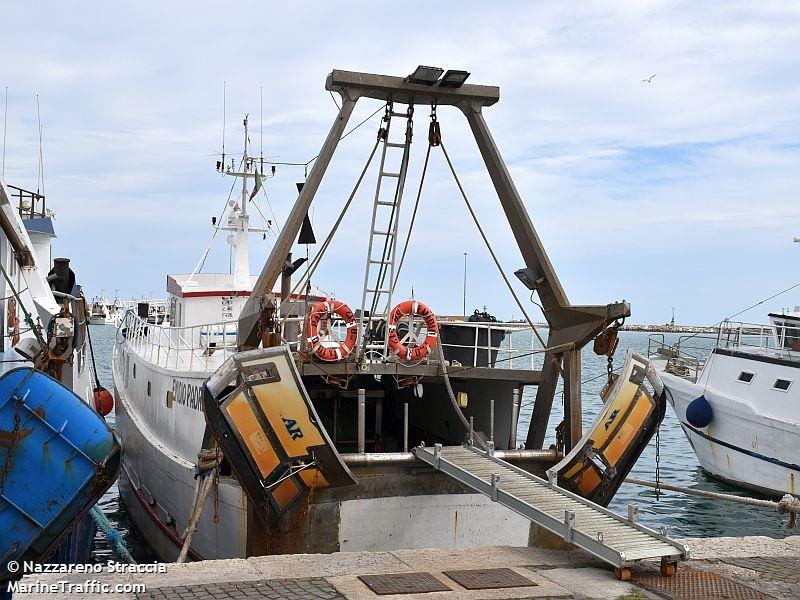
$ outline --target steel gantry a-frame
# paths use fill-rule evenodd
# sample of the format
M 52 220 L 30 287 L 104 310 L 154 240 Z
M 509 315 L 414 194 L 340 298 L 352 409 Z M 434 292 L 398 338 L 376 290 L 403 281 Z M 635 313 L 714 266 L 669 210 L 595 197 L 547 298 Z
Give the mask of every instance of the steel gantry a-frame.
M 499 101 L 499 87 L 465 84 L 458 88 L 410 83 L 401 77 L 337 70 L 333 70 L 327 78 L 326 89 L 341 96 L 341 108 L 302 189 L 279 235 L 239 318 L 238 343 L 241 350 L 256 347 L 259 343 L 258 323 L 265 296 L 272 291 L 355 106 L 362 97 L 394 104 L 454 106 L 463 112 L 471 129 L 525 264 L 521 279 L 531 290 L 537 292 L 549 327 L 547 346 L 560 349 L 545 356 L 541 381 L 536 395 L 526 448 L 541 448 L 559 374 L 564 374 L 566 440 L 569 448 L 581 438 L 580 349 L 611 323 L 630 314 L 630 306 L 625 302 L 586 306 L 571 305 L 567 297 L 500 154 L 482 113 L 483 108 Z

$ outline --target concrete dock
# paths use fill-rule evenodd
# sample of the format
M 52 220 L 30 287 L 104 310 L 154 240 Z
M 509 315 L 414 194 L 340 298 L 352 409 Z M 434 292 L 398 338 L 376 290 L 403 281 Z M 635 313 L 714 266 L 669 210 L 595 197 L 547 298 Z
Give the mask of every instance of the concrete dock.
M 579 550 L 560 550 L 503 546 L 461 549 L 434 549 L 304 555 L 285 555 L 165 565 L 160 573 L 85 573 L 25 575 L 15 598 L 101 597 L 150 599 L 213 600 L 263 598 L 289 600 L 314 599 L 398 599 L 421 598 L 496 599 L 539 598 L 643 600 L 647 598 L 694 599 L 759 599 L 800 597 L 800 535 L 778 540 L 764 537 L 684 539 L 692 558 L 680 566 L 676 577 L 662 578 L 657 565 L 643 563 L 633 568 L 630 582 L 619 582 L 611 569 Z M 127 586 L 124 591 L 100 591 L 100 584 Z M 69 584 L 86 587 L 68 589 Z M 132 590 L 134 583 L 145 587 Z

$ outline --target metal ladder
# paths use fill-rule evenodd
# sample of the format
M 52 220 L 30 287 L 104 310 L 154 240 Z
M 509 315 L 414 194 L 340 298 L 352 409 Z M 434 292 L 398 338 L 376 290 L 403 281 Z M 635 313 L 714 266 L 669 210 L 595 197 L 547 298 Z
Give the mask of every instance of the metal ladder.
M 384 332 L 383 341 L 368 340 L 365 345 L 363 336 L 371 335 L 373 325 L 386 317 L 391 307 L 393 283 L 395 279 L 395 265 L 400 207 L 409 161 L 409 152 L 412 139 L 413 121 L 413 105 L 409 105 L 406 112 L 394 112 L 391 104 L 388 104 L 383 127 L 380 133 L 382 145 L 381 159 L 374 198 L 360 315 L 363 326 L 360 331 L 359 347 L 363 346 L 367 359 L 387 357 L 388 329 Z M 402 143 L 390 141 L 391 122 L 392 118 L 406 118 L 405 138 Z M 398 171 L 387 171 L 387 156 L 393 149 L 402 149 L 402 154 Z M 394 180 L 396 184 L 392 198 L 382 196 L 384 179 Z M 368 297 L 372 300 L 370 308 L 366 305 Z M 379 309 L 384 303 L 385 297 L 385 308 Z
M 481 493 L 533 522 L 562 537 L 566 542 L 571 543 L 619 569 L 623 569 L 638 561 L 648 559 L 661 559 L 662 570 L 671 565 L 673 575 L 678 561 L 688 559 L 688 551 L 683 545 L 666 537 L 665 532 L 658 533 L 638 523 L 638 508 L 630 504 L 627 520 L 609 510 L 495 457 L 491 453 L 471 446 L 443 447 L 438 443 L 434 448 L 420 446 L 412 449 L 416 457 L 470 488 Z

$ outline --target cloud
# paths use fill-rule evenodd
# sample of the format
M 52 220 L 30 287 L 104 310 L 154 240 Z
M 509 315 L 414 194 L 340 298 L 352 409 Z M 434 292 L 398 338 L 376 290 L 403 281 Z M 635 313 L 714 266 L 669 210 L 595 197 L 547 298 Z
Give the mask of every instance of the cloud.
M 487 120 L 571 300 L 595 303 L 635 297 L 635 321 L 663 321 L 674 304 L 687 321 L 714 321 L 733 296 L 754 300 L 790 282 L 792 253 L 791 235 L 798 235 L 798 130 L 800 10 L 794 3 L 719 3 L 655 2 L 507 3 L 405 4 L 402 16 L 390 2 L 359 2 L 343 7 L 314 2 L 272 3 L 243 2 L 228 8 L 212 2 L 182 3 L 83 3 L 79 8 L 53 2 L 4 7 L 6 23 L 36 23 L 36 37 L 24 27 L 6 27 L 0 45 L 4 58 L 0 86 L 10 86 L 6 180 L 35 188 L 38 157 L 35 94 L 40 94 L 44 126 L 45 190 L 58 219 L 57 252 L 71 255 L 89 292 L 119 287 L 125 296 L 163 289 L 165 273 L 191 270 L 210 235 L 209 216 L 220 213 L 231 185 L 214 171 L 215 152 L 221 151 L 222 81 L 228 81 L 226 153 L 240 153 L 242 114 L 250 113 L 252 148 L 261 149 L 259 102 L 263 86 L 264 155 L 301 163 L 316 155 L 337 109 L 322 85 L 331 67 L 404 74 L 419 63 L 470 69 L 473 82 L 500 84 L 502 102 L 486 110 Z M 463 252 L 470 253 L 470 304 L 486 306 L 503 317 L 515 311 L 440 157 L 434 157 L 423 194 L 404 285 L 443 312 L 460 312 Z M 467 191 L 508 272 L 522 263 L 466 125 L 458 114 L 439 111 L 446 142 Z M 365 182 L 319 277 L 351 303 L 360 297 L 373 177 Z M 337 216 L 375 139 L 376 119 L 343 142 L 320 190 L 313 216 L 319 239 Z M 267 187 L 274 213 L 287 215 L 303 170 L 282 165 Z M 412 169 L 406 189 L 403 223 L 407 223 L 424 152 L 427 109 L 418 108 Z M 208 262 L 210 268 L 227 269 L 227 249 L 223 243 Z M 263 263 L 267 245 L 254 239 L 251 264 Z M 351 121 L 355 125 L 377 107 L 364 101 Z M 706 265 L 701 276 L 671 265 Z M 731 275 L 743 263 L 753 267 L 745 279 Z

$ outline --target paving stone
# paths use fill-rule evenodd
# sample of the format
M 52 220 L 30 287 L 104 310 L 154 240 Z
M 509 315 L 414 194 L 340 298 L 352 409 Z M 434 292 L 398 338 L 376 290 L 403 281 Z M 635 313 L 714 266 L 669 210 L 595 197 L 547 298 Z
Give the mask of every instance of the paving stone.
M 236 598 L 250 599 L 289 600 L 310 600 L 317 599 L 344 600 L 344 596 L 338 593 L 326 580 L 319 578 L 293 579 L 271 580 L 257 582 L 237 583 L 208 584 L 192 586 L 181 586 L 170 588 L 159 588 L 150 592 L 137 594 L 136 598 L 140 600 L 174 599 L 179 600 L 224 600 Z
M 636 589 L 630 583 L 618 581 L 611 570 L 604 568 L 587 567 L 578 569 L 568 568 L 553 568 L 539 571 L 540 575 L 566 589 L 572 593 L 581 597 L 603 599 L 620 597 L 630 593 Z
M 800 598 L 800 558 L 780 557 L 752 557 L 748 558 L 721 558 L 717 562 L 756 572 L 763 584 L 770 592 L 793 598 Z
M 787 539 L 775 539 L 764 536 L 749 536 L 743 538 L 729 537 L 707 538 L 688 538 L 680 541 L 689 549 L 691 558 L 696 560 L 705 559 L 716 559 L 724 557 L 786 556 L 797 556 L 797 548 Z

